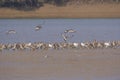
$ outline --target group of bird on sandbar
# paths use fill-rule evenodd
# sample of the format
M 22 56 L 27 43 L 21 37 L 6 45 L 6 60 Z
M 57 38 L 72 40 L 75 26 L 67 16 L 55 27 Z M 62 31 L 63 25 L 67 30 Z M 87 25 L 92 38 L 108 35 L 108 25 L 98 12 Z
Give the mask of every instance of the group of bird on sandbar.
M 120 41 L 106 41 L 102 42 L 101 40 L 101 42 L 99 41 L 93 40 L 95 41 L 87 42 L 79 42 L 81 43 L 73 42 L 57 42 L 53 43 L 45 42 L 38 42 L 30 43 L 32 42 L 26 43 L 16 43 L 10 44 L 12 43 L 4 44 L 0 43 L 0 50 L 1 52 L 5 50 L 9 50 L 7 51 L 11 50 L 15 51 L 16 50 L 28 50 L 32 51 L 39 50 L 56 50 L 71 49 L 108 49 L 112 48 L 115 49 L 120 48 Z
M 77 43 L 79 42 L 69 42 L 68 40 L 69 38 L 75 36 L 73 35 L 69 35 L 72 33 L 76 33 L 77 31 L 73 29 L 68 29 L 64 31 L 61 35 L 64 41 L 62 42 L 56 42 L 52 43 L 46 42 L 39 41 L 41 42 L 35 42 L 31 43 L 33 42 L 23 43 L 20 42 L 16 43 L 8 43 L 6 44 L 0 43 L 0 52 L 4 51 L 5 50 L 14 50 L 12 51 L 19 50 L 28 50 L 32 51 L 39 50 L 56 50 L 71 49 L 102 49 L 106 48 L 104 49 L 112 48 L 117 49 L 115 48 L 120 48 L 120 43 L 119 39 L 118 41 L 99 41 L 95 40 L 91 41 L 81 42 Z M 13 30 L 9 30 L 5 33 L 8 34 L 13 34 L 17 33 L 16 31 L 12 29 Z M 35 31 L 39 31 L 42 27 L 43 26 L 39 25 L 34 28 Z

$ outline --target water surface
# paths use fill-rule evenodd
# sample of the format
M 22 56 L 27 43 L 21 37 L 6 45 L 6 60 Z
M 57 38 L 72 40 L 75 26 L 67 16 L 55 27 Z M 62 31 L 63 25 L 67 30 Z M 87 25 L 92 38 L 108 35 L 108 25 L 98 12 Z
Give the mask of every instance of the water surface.
M 70 38 L 69 39 L 70 43 L 71 42 L 75 41 L 73 42 L 90 41 L 95 40 L 95 39 L 99 41 L 104 40 L 120 40 L 120 35 L 119 37 L 120 31 L 120 19 L 0 19 L 0 42 L 4 43 L 23 42 L 33 42 L 37 41 L 52 42 L 62 42 L 63 40 L 62 36 L 61 38 L 61 33 L 68 29 L 73 29 L 77 31 L 76 33 L 69 35 L 74 35 L 74 37 Z M 15 34 L 11 34 L 7 35 L 6 32 L 6 31 L 11 30 L 11 29 L 16 30 L 17 33 Z M 35 31 L 35 26 L 37 26 L 38 25 L 42 25 L 42 29 L 38 31 Z

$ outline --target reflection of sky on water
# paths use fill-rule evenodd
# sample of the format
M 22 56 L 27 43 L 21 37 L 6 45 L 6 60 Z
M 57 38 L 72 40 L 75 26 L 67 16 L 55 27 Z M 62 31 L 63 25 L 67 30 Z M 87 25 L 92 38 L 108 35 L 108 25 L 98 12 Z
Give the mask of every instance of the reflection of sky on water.
M 59 42 L 63 41 L 61 35 L 62 32 L 67 29 L 74 29 L 78 32 L 70 35 L 75 35 L 72 39 L 71 37 L 69 41 L 73 41 L 77 42 L 93 40 L 95 39 L 100 40 L 120 40 L 120 19 L 0 19 L 0 42 L 32 42 L 37 41 L 54 42 Z M 12 29 L 13 29 L 17 31 L 17 34 L 13 34 L 7 35 L 4 33 L 9 30 Z M 42 24 L 43 28 L 39 31 L 36 32 L 34 29 L 36 25 L 40 25 L 38 24 Z M 42 23 L 45 21 L 45 24 Z

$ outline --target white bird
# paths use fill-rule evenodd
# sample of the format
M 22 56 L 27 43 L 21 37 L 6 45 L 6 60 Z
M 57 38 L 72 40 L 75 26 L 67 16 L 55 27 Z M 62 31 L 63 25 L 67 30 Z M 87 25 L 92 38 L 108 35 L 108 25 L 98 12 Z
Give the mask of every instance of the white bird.
M 5 33 L 8 34 L 15 34 L 17 32 L 14 30 L 9 30 Z
M 80 43 L 82 47 L 85 47 L 85 43 Z
M 27 45 L 30 46 L 33 44 L 29 42 Z
M 49 48 L 52 48 L 54 46 L 50 43 L 48 44 Z
M 110 42 L 105 42 L 104 44 L 106 48 L 110 47 L 111 46 Z
M 73 43 L 74 47 L 76 47 L 76 49 L 79 45 L 79 43 Z

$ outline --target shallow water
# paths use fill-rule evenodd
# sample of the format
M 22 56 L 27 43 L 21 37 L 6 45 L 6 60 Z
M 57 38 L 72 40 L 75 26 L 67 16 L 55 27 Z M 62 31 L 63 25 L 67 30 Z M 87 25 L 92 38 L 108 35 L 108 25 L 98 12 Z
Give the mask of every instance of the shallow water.
M 52 42 L 62 42 L 63 40 L 62 36 L 61 38 L 61 33 L 62 33 L 67 29 L 73 29 L 77 31 L 78 32 L 70 34 L 68 35 L 73 35 L 75 36 L 71 38 L 70 37 L 68 41 L 74 42 L 89 41 L 94 40 L 96 39 L 100 41 L 103 40 L 120 40 L 120 35 L 119 37 L 120 31 L 120 19 L 0 19 L 0 42 L 5 43 L 11 42 L 9 43 L 18 42 L 33 42 L 37 41 Z M 9 30 L 16 30 L 17 33 L 15 34 L 11 34 L 7 35 L 5 32 Z M 42 29 L 38 31 L 35 31 L 35 26 L 37 26 L 38 25 L 42 25 Z

